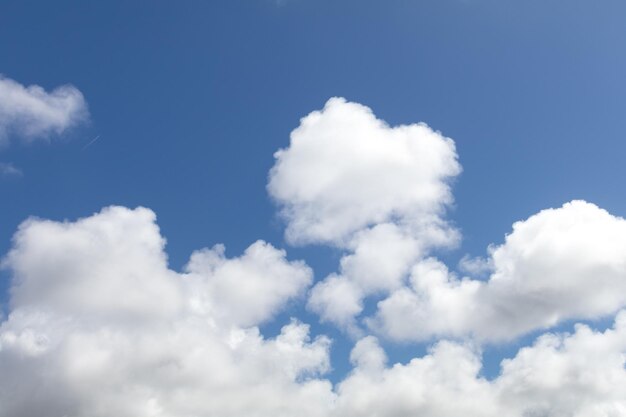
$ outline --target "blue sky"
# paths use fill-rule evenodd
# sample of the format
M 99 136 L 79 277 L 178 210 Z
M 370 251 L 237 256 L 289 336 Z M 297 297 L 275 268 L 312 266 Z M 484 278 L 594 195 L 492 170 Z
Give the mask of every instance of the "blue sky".
M 155 211 L 171 269 L 180 272 L 194 250 L 223 242 L 228 257 L 236 257 L 259 238 L 287 251 L 288 260 L 303 259 L 312 268 L 316 283 L 335 270 L 348 249 L 332 244 L 295 245 L 283 237 L 288 221 L 278 215 L 282 206 L 267 195 L 268 173 L 275 163 L 274 151 L 290 146 L 290 133 L 300 125 L 300 118 L 323 107 L 330 97 L 339 97 L 371 108 L 375 116 L 392 126 L 422 122 L 454 140 L 462 173 L 450 179 L 454 199 L 444 218 L 461 232 L 459 245 L 432 251 L 453 271 L 463 256 L 486 257 L 489 244 L 502 245 L 514 222 L 573 200 L 584 200 L 601 207 L 617 218 L 626 216 L 623 186 L 626 175 L 626 119 L 622 113 L 626 107 L 626 5 L 623 1 L 395 0 L 384 1 L 355 0 L 121 1 L 91 2 L 4 1 L 0 2 L 0 74 L 23 85 L 39 85 L 47 91 L 69 83 L 81 92 L 89 108 L 89 121 L 32 143 L 10 136 L 0 151 L 0 162 L 21 170 L 21 175 L 0 174 L 0 254 L 9 252 L 18 225 L 30 216 L 59 221 L 88 217 L 107 206 L 146 207 Z M 275 336 L 292 315 L 311 325 L 312 335 L 327 334 L 333 338 L 331 382 L 338 383 L 354 368 L 347 360 L 356 338 L 331 323 L 319 323 L 319 316 L 301 300 L 290 302 L 275 319 L 260 324 L 265 336 Z M 489 377 L 497 376 L 499 360 L 516 355 L 517 346 L 531 344 L 540 331 L 527 337 L 485 348 L 484 366 Z M 434 339 L 397 342 L 380 337 L 391 363 L 424 355 Z M 3 269 L 0 299 L 8 313 L 11 268 Z M 379 295 L 365 300 L 366 314 L 374 314 Z M 612 324 L 614 314 L 595 314 L 603 328 Z M 568 318 L 556 329 L 573 329 Z

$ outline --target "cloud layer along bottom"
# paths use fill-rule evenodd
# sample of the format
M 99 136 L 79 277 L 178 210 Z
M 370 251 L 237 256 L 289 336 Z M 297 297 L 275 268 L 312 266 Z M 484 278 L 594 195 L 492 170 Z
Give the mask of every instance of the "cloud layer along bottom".
M 0 328 L 0 416 L 142 417 L 241 416 L 391 417 L 400 416 L 459 417 L 534 416 L 609 417 L 626 415 L 626 312 L 618 312 L 613 327 L 600 333 L 580 324 L 572 334 L 545 334 L 502 364 L 500 376 L 489 381 L 481 377 L 481 353 L 476 344 L 441 340 L 433 344 L 427 354 L 404 364 L 389 364 L 375 336 L 362 337 L 355 345 L 350 356 L 354 369 L 336 385 L 328 381 L 330 340 L 324 336 L 310 337 L 308 326 L 295 320 L 286 323 L 277 337 L 265 338 L 257 326 L 271 319 L 292 300 L 302 297 L 312 282 L 312 272 L 303 262 L 287 260 L 285 252 L 260 241 L 252 244 L 240 257 L 228 258 L 222 245 L 195 252 L 183 273 L 170 270 L 153 211 L 112 207 L 75 222 L 56 222 L 30 218 L 20 226 L 3 267 L 12 270 L 13 282 L 10 311 Z M 510 235 L 504 246 L 492 253 L 496 264 L 517 254 L 512 248 L 518 236 Z M 514 229 L 524 237 L 529 228 L 551 214 L 542 213 Z M 576 209 L 595 211 L 585 205 Z

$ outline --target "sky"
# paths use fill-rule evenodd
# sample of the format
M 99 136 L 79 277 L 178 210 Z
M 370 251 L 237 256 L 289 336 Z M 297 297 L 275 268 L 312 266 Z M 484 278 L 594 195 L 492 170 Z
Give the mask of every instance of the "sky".
M 553 0 L 268 0 L 56 2 L 4 0 L 0 6 L 0 417 L 8 416 L 320 416 L 481 416 L 610 417 L 626 415 L 626 204 L 622 188 L 626 177 L 626 80 L 626 5 L 623 1 Z

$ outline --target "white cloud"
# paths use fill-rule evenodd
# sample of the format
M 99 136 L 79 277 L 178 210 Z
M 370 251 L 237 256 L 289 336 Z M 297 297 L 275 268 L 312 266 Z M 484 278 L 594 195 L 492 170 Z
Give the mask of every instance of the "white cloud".
M 393 339 L 406 340 L 423 340 L 435 337 L 462 337 L 473 336 L 483 340 L 510 339 L 536 329 L 547 328 L 567 319 L 593 319 L 611 314 L 626 305 L 626 220 L 614 216 L 592 204 L 581 201 L 573 201 L 560 208 L 544 210 L 526 220 L 515 223 L 512 232 L 502 245 L 491 249 L 489 264 L 494 269 L 488 281 L 456 278 L 441 262 L 431 258 L 420 262 L 413 269 L 410 280 L 412 285 L 396 290 L 389 298 L 379 302 L 377 316 L 369 321 L 372 326 Z
M 5 177 L 19 177 L 23 175 L 23 173 L 21 170 L 11 163 L 4 163 L 0 162 L 0 178 Z
M 41 86 L 33 85 L 26 87 L 15 81 L 0 75 L 0 145 L 7 142 L 12 136 L 18 137 L 25 141 L 31 141 L 36 139 L 47 138 L 52 135 L 59 135 L 84 122 L 88 119 L 87 105 L 81 92 L 71 85 L 64 85 L 47 93 Z
M 15 307 L 28 307 L 32 305 L 58 312 L 73 314 L 82 312 L 107 317 L 112 314 L 133 317 L 171 316 L 183 308 L 183 289 L 172 271 L 167 268 L 167 260 L 163 250 L 165 242 L 158 232 L 153 211 L 142 208 L 131 210 L 120 207 L 110 207 L 95 215 L 72 223 L 30 219 L 23 223 L 14 237 L 14 246 L 4 262 L 14 271 L 14 286 L 12 290 L 12 302 Z
M 473 416 L 480 417 L 525 417 L 534 416 L 557 417 L 614 417 L 626 415 L 626 311 L 617 316 L 614 328 L 601 333 L 579 324 L 574 334 L 545 334 L 531 346 L 522 349 L 514 358 L 503 361 L 500 374 L 491 382 L 480 376 L 481 353 L 473 346 L 443 341 L 436 343 L 427 356 L 413 359 L 406 364 L 396 364 L 390 367 L 381 366 L 385 360 L 383 352 L 371 336 L 359 342 L 353 351 L 355 369 L 337 388 L 337 407 L 334 415 L 356 417 L 377 416 L 386 417 L 412 415 L 435 417 Z
M 263 242 L 254 243 L 241 257 L 227 259 L 221 246 L 195 252 L 184 274 L 168 270 L 163 241 L 151 210 L 112 207 L 80 221 L 60 223 L 32 218 L 21 225 L 5 263 L 14 275 L 10 315 L 0 326 L 0 374 L 11 378 L 0 378 L 0 416 L 61 415 L 71 417 L 130 417 L 219 415 L 227 417 L 256 416 L 347 417 L 421 415 L 435 417 L 480 416 L 612 417 L 622 415 L 626 409 L 626 311 L 617 316 L 614 328 L 599 333 L 579 325 L 573 335 L 546 334 L 504 363 L 500 374 L 491 382 L 480 376 L 481 356 L 478 346 L 441 340 L 432 346 L 428 354 L 403 364 L 387 365 L 388 359 L 374 336 L 367 336 L 357 342 L 349 358 L 355 367 L 347 377 L 334 386 L 322 376 L 329 370 L 330 341 L 324 337 L 310 338 L 307 325 L 292 320 L 276 338 L 264 338 L 255 324 L 271 316 L 308 285 L 311 273 L 303 263 L 286 261 L 284 253 Z M 435 260 L 418 263 L 418 267 L 430 266 L 419 274 L 435 274 L 427 282 L 446 280 L 446 271 Z M 495 265 L 502 261 L 498 254 L 511 249 L 518 236 L 509 236 L 504 246 L 494 250 Z M 542 213 L 514 228 L 523 236 L 536 219 L 547 222 Z M 577 203 L 571 207 L 596 214 L 598 209 Z M 546 247 L 538 242 L 527 246 L 543 251 Z M 575 232 L 566 240 L 576 246 Z M 557 229 L 571 230 L 559 222 Z
M 626 222 L 587 202 L 575 201 L 557 209 L 543 211 L 516 225 L 502 246 L 490 248 L 488 259 L 466 258 L 458 265 L 463 271 L 477 275 L 490 274 L 487 280 L 459 278 L 432 255 L 432 247 L 452 245 L 459 237 L 446 222 L 444 208 L 451 203 L 448 181 L 459 173 L 453 143 L 421 125 L 392 128 L 374 117 L 368 108 L 340 99 L 331 99 L 323 110 L 306 117 L 292 134 L 290 147 L 275 154 L 277 161 L 270 174 L 268 189 L 280 206 L 287 223 L 287 239 L 294 244 L 325 243 L 346 250 L 338 271 L 315 285 L 307 305 L 325 321 L 331 321 L 356 336 L 366 335 L 368 329 L 396 341 L 438 341 L 427 356 L 387 367 L 385 354 L 372 336 L 367 336 L 357 343 L 350 358 L 356 368 L 336 388 L 337 397 L 332 416 L 398 416 L 405 415 L 452 416 L 518 416 L 575 417 L 586 415 L 608 417 L 625 413 L 624 391 L 611 384 L 624 382 L 624 332 L 617 320 L 616 330 L 600 334 L 581 327 L 574 336 L 547 335 L 506 363 L 500 376 L 491 382 L 480 377 L 481 361 L 478 346 L 440 340 L 448 338 L 471 340 L 471 343 L 512 339 L 535 329 L 546 329 L 568 319 L 606 317 L 626 305 Z M 592 391 L 579 396 L 586 383 L 571 376 L 585 374 L 583 360 L 573 360 L 581 346 L 569 349 L 582 333 L 590 336 L 592 346 L 583 355 L 602 354 L 611 359 L 589 375 Z M 374 316 L 365 319 L 366 329 L 359 326 L 365 298 L 376 295 L 383 297 Z M 427 138 L 413 154 L 392 141 L 398 131 L 410 130 L 416 134 L 404 136 L 403 147 Z M 557 341 L 550 361 L 542 364 L 546 340 Z M 552 397 L 541 390 L 552 377 Z M 615 332 L 620 343 L 608 343 Z M 424 159 L 437 163 L 424 164 Z
M 460 272 L 467 274 L 471 276 L 481 276 L 491 272 L 493 268 L 491 264 L 489 259 L 484 258 L 480 257 L 471 257 L 468 255 L 464 255 L 461 259 L 458 264 L 458 268 Z
M 481 366 L 480 356 L 467 347 L 447 342 L 441 342 L 433 348 L 429 355 L 411 360 L 407 365 L 397 364 L 391 367 L 381 367 L 382 353 L 375 340 L 369 339 L 364 347 L 361 340 L 353 351 L 356 366 L 351 375 L 339 384 L 337 390 L 338 395 L 336 416 L 364 417 L 372 416 L 391 417 L 402 416 L 455 417 L 459 416 L 486 417 L 505 415 L 514 417 L 515 413 L 497 414 L 499 402 L 494 389 L 488 381 L 478 377 Z
M 316 284 L 310 293 L 308 308 L 317 313 L 322 321 L 332 322 L 356 337 L 365 334 L 361 326 L 365 300 L 375 296 L 381 298 L 375 316 L 363 320 L 379 334 L 396 340 L 422 341 L 440 337 L 474 337 L 480 340 L 510 339 L 536 329 L 548 328 L 566 319 L 599 317 L 613 313 L 626 304 L 626 222 L 590 204 L 578 201 L 555 210 L 546 210 L 517 225 L 502 246 L 492 249 L 488 259 L 463 259 L 459 266 L 465 271 L 479 276 L 492 272 L 487 281 L 469 278 L 459 279 L 435 258 L 426 259 L 434 248 L 454 245 L 459 239 L 458 232 L 445 221 L 445 209 L 452 201 L 449 182 L 460 170 L 453 141 L 421 124 L 393 127 L 376 118 L 368 107 L 339 98 L 329 100 L 323 110 L 309 114 L 292 133 L 289 147 L 275 153 L 276 162 L 269 175 L 268 191 L 279 204 L 287 225 L 286 236 L 292 243 L 322 243 L 337 246 L 346 251 L 337 271 Z
M 322 110 L 313 112 L 302 119 L 299 127 L 292 132 L 290 146 L 275 153 L 276 162 L 269 175 L 268 191 L 281 207 L 281 213 L 287 222 L 286 238 L 293 243 L 330 243 L 341 246 L 348 244 L 354 233 L 373 225 L 394 221 L 416 231 L 425 232 L 436 226 L 445 228 L 439 217 L 452 199 L 448 182 L 461 172 L 453 141 L 432 130 L 424 124 L 416 124 L 391 127 L 381 120 L 376 118 L 370 109 L 360 104 L 348 102 L 342 98 L 331 98 Z M 431 232 L 429 238 L 441 238 Z
M 331 274 L 322 281 L 317 283 L 311 291 L 308 302 L 308 308 L 319 315 L 322 321 L 334 323 L 344 330 L 356 335 L 362 333 L 355 318 L 362 312 L 365 295 L 361 289 L 352 281 L 340 275 L 335 274 Z
M 332 322 L 357 335 L 360 331 L 355 318 L 363 311 L 363 299 L 374 294 L 386 294 L 402 286 L 405 277 L 412 263 L 416 261 L 421 253 L 421 247 L 417 240 L 405 234 L 400 228 L 393 224 L 381 224 L 356 234 L 351 243 L 351 252 L 342 258 L 339 273 L 331 275 L 319 283 L 312 289 L 308 305 L 310 309 L 320 315 L 323 321 Z
M 62 415 L 75 417 L 116 415 L 122 417 L 214 415 L 227 416 L 325 416 L 334 395 L 328 382 L 314 377 L 329 370 L 329 339 L 322 337 L 310 340 L 307 326 L 296 321 L 285 326 L 275 339 L 265 339 L 253 325 L 269 318 L 302 292 L 310 282 L 311 272 L 303 263 L 286 261 L 285 253 L 264 242 L 256 242 L 239 258 L 226 259 L 221 246 L 196 252 L 183 275 L 168 269 L 163 240 L 150 210 L 110 207 L 95 215 L 73 222 L 57 222 L 35 219 L 24 222 L 15 236 L 13 247 L 3 263 L 14 275 L 10 315 L 0 328 L 0 374 L 11 377 L 0 378 L 0 416 Z
M 588 417 L 609 417 L 626 415 L 626 312 L 622 312 L 617 315 L 613 329 L 609 329 L 604 332 L 596 332 L 586 326 L 578 325 L 574 334 L 570 335 L 547 334 L 542 336 L 530 347 L 522 349 L 515 357 L 502 363 L 502 372 L 495 384 L 504 406 L 508 409 L 523 409 L 527 415 Z
M 71 223 L 30 218 L 21 225 L 2 264 L 13 276 L 9 316 L 0 323 L 0 376 L 0 400 L 0 417 L 60 416 L 75 417 L 190 417 L 194 416 L 253 417 L 392 417 L 419 415 L 434 417 L 613 417 L 626 415 L 626 312 L 617 313 L 614 327 L 601 333 L 579 324 L 573 334 L 545 334 L 503 363 L 499 375 L 490 381 L 481 376 L 481 342 L 507 339 L 572 318 L 592 318 L 614 314 L 626 304 L 626 222 L 587 202 L 577 201 L 542 212 L 516 224 L 502 245 L 490 248 L 488 259 L 462 261 L 466 271 L 491 274 L 487 280 L 459 278 L 433 256 L 433 248 L 457 243 L 459 234 L 444 220 L 445 209 L 452 201 L 448 181 L 460 171 L 452 142 L 422 125 L 391 127 L 376 119 L 367 107 L 332 98 L 323 111 L 310 114 L 293 133 L 290 147 L 278 153 L 268 188 L 284 212 L 289 240 L 295 243 L 324 243 L 345 250 L 338 270 L 312 287 L 307 307 L 359 337 L 349 357 L 354 368 L 333 386 L 325 377 L 330 368 L 330 340 L 325 336 L 311 337 L 308 326 L 292 319 L 275 338 L 264 337 L 258 328 L 303 295 L 312 283 L 312 271 L 301 261 L 288 261 L 286 253 L 261 240 L 254 243 L 239 257 L 227 258 L 222 244 L 194 252 L 183 272 L 170 270 L 155 215 L 150 209 L 113 207 Z M 426 355 L 392 365 L 371 329 L 391 339 L 415 341 L 435 340 Z M 366 297 L 383 297 L 367 328 L 360 325 Z
M 270 318 L 283 306 L 286 300 L 302 295 L 312 281 L 312 271 L 302 262 L 285 262 L 286 252 L 274 248 L 268 243 L 258 241 L 247 249 L 240 258 L 228 259 L 224 258 L 224 247 L 220 245 L 194 253 L 186 269 L 189 274 L 186 279 L 190 281 L 191 289 L 190 298 L 196 311 L 210 316 L 223 322 L 225 321 L 242 326 L 251 326 L 259 324 Z
M 368 107 L 339 98 L 331 98 L 322 110 L 314 112 L 302 119 L 299 127 L 292 132 L 290 146 L 275 153 L 276 162 L 269 175 L 268 191 L 281 207 L 281 214 L 287 222 L 286 236 L 291 243 L 324 243 L 338 246 L 349 251 L 342 260 L 339 274 L 332 274 L 314 287 L 308 306 L 325 321 L 331 321 L 354 333 L 359 333 L 355 318 L 362 312 L 364 299 L 375 294 L 386 294 L 402 285 L 411 264 L 432 247 L 455 245 L 458 241 L 458 232 L 443 220 L 446 208 L 452 201 L 449 183 L 460 172 L 454 142 L 423 124 L 416 124 L 391 127 L 375 116 Z

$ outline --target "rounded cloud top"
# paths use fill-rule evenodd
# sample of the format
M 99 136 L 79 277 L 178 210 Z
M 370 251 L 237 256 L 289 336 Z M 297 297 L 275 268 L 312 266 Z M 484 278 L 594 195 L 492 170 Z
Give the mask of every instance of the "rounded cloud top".
M 281 214 L 287 223 L 286 235 L 291 244 L 330 243 L 343 246 L 355 232 L 372 225 L 394 221 L 418 228 L 425 223 L 432 225 L 444 208 L 453 201 L 448 181 L 460 173 L 454 142 L 423 124 L 402 125 L 393 127 L 376 117 L 368 107 L 339 98 L 331 98 L 321 111 L 314 111 L 302 119 L 299 127 L 292 132 L 290 146 L 275 153 L 276 162 L 269 175 L 268 191 L 281 208 Z

